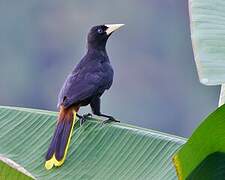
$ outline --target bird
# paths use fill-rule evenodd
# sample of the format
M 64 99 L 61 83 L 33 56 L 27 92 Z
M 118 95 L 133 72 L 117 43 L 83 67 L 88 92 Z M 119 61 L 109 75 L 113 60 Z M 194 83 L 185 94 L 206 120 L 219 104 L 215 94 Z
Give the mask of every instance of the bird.
M 105 24 L 92 27 L 89 32 L 87 38 L 87 49 L 86 53 L 78 64 L 74 67 L 72 71 L 67 77 L 63 84 L 58 96 L 58 102 L 57 107 L 59 110 L 57 122 L 55 130 L 45 157 L 45 168 L 48 170 L 53 168 L 54 166 L 57 167 L 61 166 L 65 161 L 73 130 L 74 125 L 76 121 L 76 117 L 78 117 L 81 125 L 84 123 L 87 118 L 92 115 L 90 113 L 82 115 L 78 114 L 80 107 L 90 105 L 93 114 L 98 116 L 102 116 L 108 118 L 102 122 L 104 123 L 113 122 L 120 122 L 113 117 L 114 116 L 104 114 L 100 112 L 101 97 L 104 92 L 110 88 L 113 82 L 113 78 L 114 72 L 109 59 L 106 49 L 106 45 L 107 41 L 111 34 L 123 26 L 125 24 Z

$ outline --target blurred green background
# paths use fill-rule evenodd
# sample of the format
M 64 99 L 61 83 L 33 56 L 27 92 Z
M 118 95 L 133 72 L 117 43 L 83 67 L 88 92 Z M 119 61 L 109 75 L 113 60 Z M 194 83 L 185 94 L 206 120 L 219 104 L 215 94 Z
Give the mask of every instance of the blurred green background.
M 52 110 L 56 111 L 57 95 L 63 82 L 67 75 L 79 61 L 86 51 L 86 35 L 91 26 L 106 23 L 122 23 L 126 25 L 119 31 L 112 35 L 107 45 L 108 53 L 115 71 L 114 83 L 111 89 L 103 97 L 102 112 L 110 113 L 123 122 L 187 137 L 205 116 L 217 107 L 219 92 L 219 87 L 208 87 L 201 85 L 198 79 L 191 44 L 188 11 L 188 2 L 184 0 L 140 0 L 108 1 L 98 0 L 94 1 L 70 0 L 66 1 L 52 0 L 47 1 L 41 0 L 20 1 L 6 0 L 0 0 L 0 105 L 6 105 L 28 107 Z M 82 112 L 90 111 L 89 108 L 84 108 Z

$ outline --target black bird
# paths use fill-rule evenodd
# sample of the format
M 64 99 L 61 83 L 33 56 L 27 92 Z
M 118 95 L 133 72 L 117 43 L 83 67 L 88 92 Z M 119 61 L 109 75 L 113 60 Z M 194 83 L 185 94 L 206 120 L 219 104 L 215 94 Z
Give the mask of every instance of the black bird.
M 45 165 L 46 169 L 50 169 L 54 166 L 60 166 L 64 163 L 69 145 L 74 124 L 77 115 L 80 119 L 80 123 L 82 124 L 87 116 L 91 115 L 89 114 L 81 116 L 77 114 L 78 111 L 81 106 L 85 106 L 90 104 L 93 114 L 100 116 L 103 116 L 109 118 L 104 122 L 117 121 L 112 116 L 101 113 L 100 108 L 100 97 L 105 91 L 111 87 L 113 80 L 113 76 L 114 72 L 109 60 L 106 50 L 106 43 L 110 35 L 116 30 L 125 24 L 106 24 L 92 27 L 88 35 L 87 40 L 87 45 L 88 49 L 86 54 L 79 63 L 74 69 L 68 76 L 65 81 L 60 91 L 58 98 L 58 108 L 60 109 L 56 128 L 49 148 L 46 155 L 46 160 Z

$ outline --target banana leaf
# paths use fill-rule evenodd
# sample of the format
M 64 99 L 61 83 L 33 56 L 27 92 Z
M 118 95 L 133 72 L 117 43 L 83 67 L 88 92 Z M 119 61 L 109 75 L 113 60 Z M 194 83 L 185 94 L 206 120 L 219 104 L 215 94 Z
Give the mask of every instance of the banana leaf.
M 186 140 L 182 138 L 155 131 L 120 123 L 103 124 L 98 118 L 90 118 L 80 127 L 79 123 L 76 123 L 66 161 L 61 167 L 52 169 L 48 171 L 44 166 L 44 158 L 52 136 L 55 126 L 57 117 L 57 113 L 48 111 L 11 107 L 6 107 L 2 106 L 0 109 L 0 153 L 2 157 L 15 163 L 18 166 L 13 166 L 0 158 L 0 176 L 1 180 L 16 179 L 22 180 L 29 179 L 72 179 L 81 180 L 90 179 L 103 180 L 112 179 L 118 180 L 146 179 L 151 179 L 155 180 L 164 179 L 170 180 L 177 179 L 175 169 L 172 164 L 172 156 Z
M 191 35 L 195 59 L 197 66 L 199 76 L 202 83 L 208 85 L 212 85 L 223 84 L 225 81 L 225 23 L 225 0 L 189 0 L 189 8 L 191 31 Z M 188 141 L 176 154 L 173 159 L 177 170 L 179 179 L 185 179 L 224 180 L 225 174 L 225 139 L 224 141 L 225 133 L 225 107 L 224 105 L 218 109 L 207 117 L 194 132 Z M 223 93 L 220 102 L 223 102 Z
M 194 132 L 188 140 L 176 154 L 173 158 L 174 163 L 177 170 L 177 173 L 180 180 L 186 179 L 199 180 L 203 179 L 206 180 L 224 180 L 225 176 L 225 105 L 223 105 L 207 117 Z
M 219 85 L 225 83 L 225 0 L 189 0 L 189 10 L 191 30 L 192 46 L 193 44 L 194 55 L 197 66 L 199 77 L 201 82 L 206 85 Z

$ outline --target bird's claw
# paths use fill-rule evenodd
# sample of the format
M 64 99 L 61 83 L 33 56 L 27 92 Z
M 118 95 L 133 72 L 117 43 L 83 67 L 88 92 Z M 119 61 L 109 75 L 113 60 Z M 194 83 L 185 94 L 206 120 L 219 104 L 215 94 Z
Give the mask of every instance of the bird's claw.
M 80 126 L 82 126 L 86 120 L 84 117 L 80 117 L 82 118 L 79 118 Z
M 84 114 L 83 117 L 86 118 L 92 117 L 92 114 L 90 113 L 86 113 L 88 114 Z
M 110 116 L 108 119 L 103 121 L 103 125 L 104 124 L 112 122 L 120 122 L 120 121 L 115 119 L 114 117 Z
M 85 114 L 81 116 L 79 114 L 78 118 L 79 116 L 80 126 L 84 124 L 83 123 L 88 119 L 86 118 L 92 117 L 92 114 L 90 113 L 86 113 L 88 114 Z

